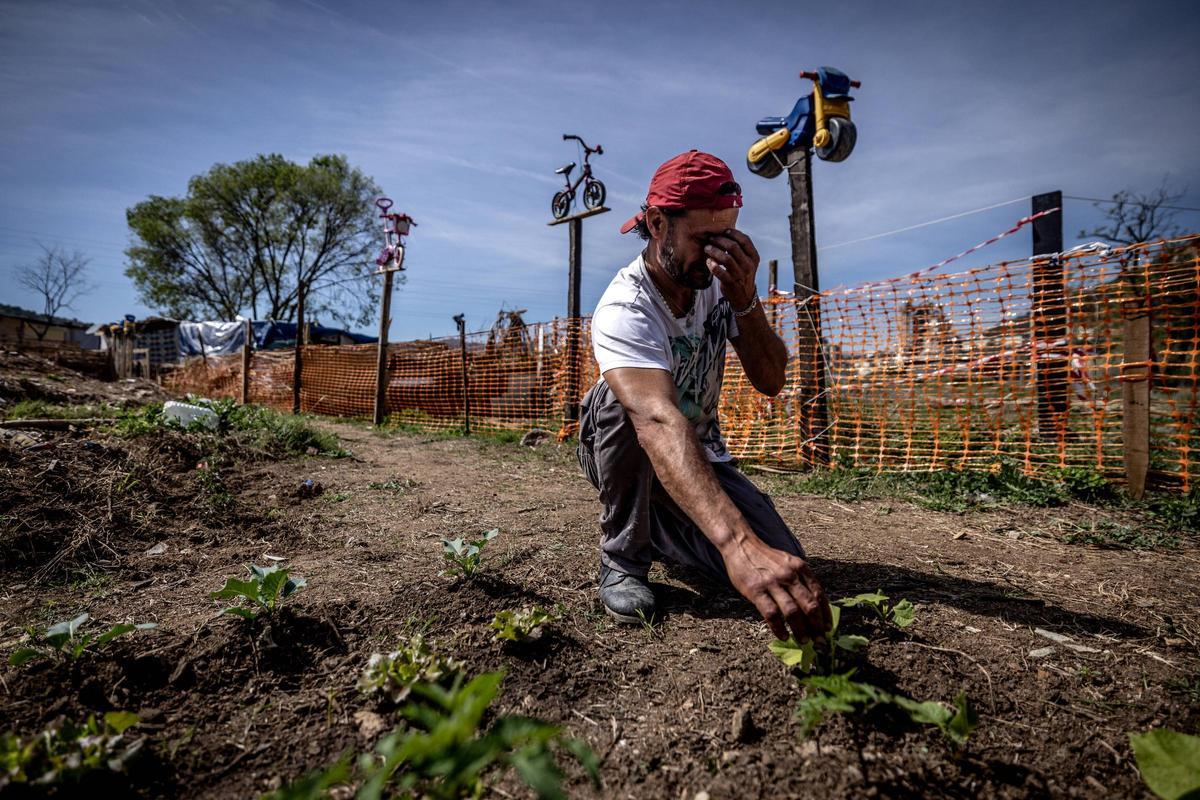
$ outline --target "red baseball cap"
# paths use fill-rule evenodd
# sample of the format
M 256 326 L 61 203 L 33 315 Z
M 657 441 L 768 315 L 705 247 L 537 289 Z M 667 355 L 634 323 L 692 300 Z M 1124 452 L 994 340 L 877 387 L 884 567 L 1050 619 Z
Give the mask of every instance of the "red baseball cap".
M 729 167 L 716 156 L 693 149 L 670 159 L 662 164 L 654 174 L 647 194 L 646 205 L 669 209 L 714 209 L 739 208 L 743 205 L 741 191 Z M 640 211 L 622 225 L 620 230 L 622 234 L 629 232 L 645 217 Z M 721 189 L 732 182 L 735 191 L 722 194 Z

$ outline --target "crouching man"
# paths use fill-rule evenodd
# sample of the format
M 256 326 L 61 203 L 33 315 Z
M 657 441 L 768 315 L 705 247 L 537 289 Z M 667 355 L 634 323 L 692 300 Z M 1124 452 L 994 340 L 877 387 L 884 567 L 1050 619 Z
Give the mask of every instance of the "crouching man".
M 736 228 L 742 193 L 725 162 L 694 149 L 662 164 L 653 176 L 643 210 L 624 224 L 622 232 L 636 231 L 646 243 L 643 252 L 614 277 L 593 315 L 592 342 L 602 377 L 582 401 L 578 454 L 584 473 L 601 494 L 600 598 L 609 615 L 622 622 L 638 622 L 655 614 L 655 599 L 646 578 L 653 559 L 667 559 L 699 571 L 716 583 L 730 585 L 755 606 L 777 638 L 786 639 L 791 630 L 801 641 L 824 633 L 831 626 L 826 599 L 802 549 L 766 495 L 734 467 L 720 432 L 717 416 L 727 341 L 732 342 L 749 380 L 758 391 L 773 397 L 784 388 L 787 348 L 768 323 L 754 283 L 760 258 L 751 240 Z

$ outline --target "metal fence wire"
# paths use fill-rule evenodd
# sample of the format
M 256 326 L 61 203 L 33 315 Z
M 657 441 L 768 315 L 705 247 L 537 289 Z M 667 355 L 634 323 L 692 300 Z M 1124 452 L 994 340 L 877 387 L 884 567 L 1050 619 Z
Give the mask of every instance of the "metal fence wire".
M 769 319 L 790 348 L 788 385 L 778 397 L 765 397 L 750 387 L 731 346 L 720 410 L 722 428 L 737 458 L 783 465 L 822 463 L 886 470 L 988 469 L 1010 459 L 1037 476 L 1076 466 L 1121 480 L 1128 448 L 1148 448 L 1149 472 L 1156 481 L 1187 491 L 1200 468 L 1200 243 L 1200 235 L 1116 249 L 1095 247 L 1058 256 L 1007 262 L 949 274 L 923 274 L 824 291 L 807 299 L 777 294 L 763 300 Z M 522 431 L 534 427 L 572 432 L 564 414 L 599 377 L 590 346 L 590 319 L 557 319 L 467 335 L 466 368 L 472 431 Z M 458 336 L 389 345 L 386 372 L 387 421 L 430 431 L 458 431 L 464 424 L 463 360 Z M 301 409 L 310 413 L 370 419 L 375 395 L 375 346 L 305 346 L 302 360 Z M 194 359 L 167 377 L 168 388 L 213 397 L 237 397 L 241 386 L 241 357 Z M 289 411 L 292 406 L 292 352 L 253 353 L 249 400 Z M 1130 424 L 1139 413 L 1146 425 Z

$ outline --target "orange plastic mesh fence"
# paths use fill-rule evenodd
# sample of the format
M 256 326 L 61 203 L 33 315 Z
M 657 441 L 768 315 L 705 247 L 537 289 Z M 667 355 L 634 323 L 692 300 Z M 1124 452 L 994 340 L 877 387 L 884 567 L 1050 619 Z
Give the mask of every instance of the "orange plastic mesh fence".
M 1016 460 L 1028 473 L 1045 475 L 1065 466 L 1087 468 L 1118 479 L 1124 472 L 1124 406 L 1137 399 L 1132 387 L 1149 379 L 1149 469 L 1159 478 L 1187 490 L 1200 472 L 1200 241 L 1199 235 L 1173 241 L 998 264 L 958 273 L 894 279 L 827 291 L 805 301 L 778 295 L 764 301 L 768 316 L 791 350 L 788 386 L 775 398 L 764 397 L 750 386 L 731 347 L 720 414 L 731 451 L 740 458 L 787 464 L 831 463 L 892 470 L 992 468 L 1003 459 Z M 389 345 L 386 390 L 388 421 L 436 431 L 461 431 L 467 395 L 473 432 L 563 428 L 564 413 L 599 377 L 590 346 L 590 319 L 504 326 L 466 336 L 466 394 L 459 336 Z M 300 407 L 307 412 L 370 419 L 375 395 L 376 347 L 366 346 L 305 346 Z M 240 356 L 194 359 L 168 377 L 169 388 L 211 396 L 237 397 L 241 387 Z M 267 351 L 252 355 L 251 400 L 285 410 L 292 409 L 292 351 Z M 1147 331 L 1148 356 L 1135 357 L 1140 333 Z
M 1049 474 L 1059 467 L 1083 467 L 1117 478 L 1124 473 L 1123 410 L 1127 385 L 1150 376 L 1150 471 L 1187 489 L 1200 469 L 1200 408 L 1197 400 L 1200 335 L 1200 236 L 1106 252 L 1096 250 L 1049 259 L 1002 263 L 958 273 L 896 279 L 827 291 L 807 301 L 773 296 L 766 311 L 792 351 L 787 389 L 775 399 L 755 393 L 734 359 L 727 374 L 720 416 L 733 453 L 742 458 L 793 463 L 823 454 L 834 464 L 903 470 L 994 467 L 1001 459 L 1017 460 L 1029 473 Z M 1149 358 L 1126 357 L 1126 338 L 1149 315 Z M 813 332 L 819 319 L 823 346 L 817 349 Z M 813 397 L 825 398 L 824 418 Z M 823 390 L 811 386 L 823 378 Z

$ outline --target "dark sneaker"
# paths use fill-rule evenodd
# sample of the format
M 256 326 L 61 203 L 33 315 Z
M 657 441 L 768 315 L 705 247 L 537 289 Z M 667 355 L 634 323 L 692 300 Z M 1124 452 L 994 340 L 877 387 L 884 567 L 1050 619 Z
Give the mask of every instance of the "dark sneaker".
M 652 619 L 655 613 L 655 597 L 645 578 L 621 572 L 601 564 L 599 597 L 607 613 L 616 620 L 623 623 L 636 624 Z

